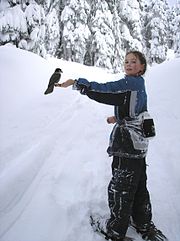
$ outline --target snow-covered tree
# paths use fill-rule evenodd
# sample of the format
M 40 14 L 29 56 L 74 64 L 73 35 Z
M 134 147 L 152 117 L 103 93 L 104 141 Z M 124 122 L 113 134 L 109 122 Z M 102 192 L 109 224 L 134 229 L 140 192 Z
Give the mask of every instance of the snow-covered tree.
M 172 22 L 173 28 L 173 48 L 176 56 L 179 57 L 180 57 L 180 0 L 178 0 L 176 6 L 176 8 L 174 10 L 175 14 L 174 18 Z
M 139 2 L 136 0 L 133 1 L 129 0 L 121 0 L 117 2 L 118 6 L 118 14 L 122 20 L 123 23 L 121 33 L 122 34 L 121 38 L 123 39 L 124 46 L 123 50 L 124 48 L 127 52 L 130 49 L 136 49 L 141 50 L 142 48 L 142 43 L 141 45 L 142 40 L 141 31 L 141 19 Z
M 114 50 L 114 55 L 113 70 L 114 72 L 118 72 L 122 70 L 122 66 L 124 59 L 125 51 L 127 51 L 123 49 L 122 29 L 123 23 L 119 15 L 118 14 L 117 7 L 115 4 L 113 14 L 113 27 L 114 25 L 113 32 L 115 41 Z
M 180 4 L 178 0 L 177 5 L 172 10 L 168 8 L 167 0 L 0 0 L 0 46 L 10 42 L 21 48 L 34 52 L 44 57 L 47 53 L 64 59 L 86 64 L 107 68 L 116 72 L 121 70 L 125 53 L 130 50 L 139 50 L 144 52 L 148 58 L 149 64 L 154 62 L 161 63 L 166 59 L 166 53 L 169 48 L 174 48 L 177 57 L 180 55 L 180 22 Z
M 57 6 L 58 2 L 59 1 L 51 1 L 51 2 L 46 0 L 45 2 L 44 0 L 44 8 L 46 17 L 45 18 L 45 27 L 46 31 L 45 36 L 45 46 L 47 53 L 53 56 L 57 54 L 56 53 L 59 47 L 60 41 L 60 25 L 59 16 L 60 8 Z M 55 6 L 57 7 L 54 7 Z
M 168 48 L 168 37 L 167 39 L 168 32 L 167 11 L 166 11 L 168 7 L 166 0 L 150 0 L 152 1 L 148 1 L 146 9 L 146 15 L 144 25 L 144 38 L 146 49 L 146 54 L 148 58 L 148 62 L 151 63 L 155 62 L 158 63 L 162 63 L 166 58 L 166 56 Z
M 25 17 L 27 24 L 29 38 L 26 40 L 23 39 L 19 44 L 19 46 L 38 54 L 42 56 L 45 56 L 46 52 L 45 47 L 45 16 L 44 9 L 39 5 L 35 2 L 33 2 L 29 4 L 25 10 Z
M 124 56 L 127 51 L 131 49 L 141 50 L 142 48 L 141 39 L 142 41 L 141 33 L 140 10 L 138 1 L 123 0 L 117 1 L 111 0 L 113 1 L 96 1 L 92 3 L 92 19 L 91 30 L 93 38 L 92 44 L 92 48 L 93 60 L 95 65 L 105 67 L 111 69 L 115 72 L 121 71 Z
M 43 8 L 34 1 L 29 2 L 25 1 L 9 0 L 9 6 L 0 13 L 0 42 L 3 44 L 10 42 L 21 48 L 26 49 L 39 54 L 43 56 L 45 55 L 44 41 L 45 33 L 45 27 L 44 23 L 45 17 Z
M 114 56 L 114 60 L 113 67 L 114 72 L 117 72 L 121 70 L 124 59 L 124 56 L 127 51 L 132 50 L 142 50 L 141 24 L 140 6 L 138 2 L 139 1 L 121 0 L 115 2 L 114 7 L 112 11 L 113 17 L 113 32 L 115 40 Z M 112 8 L 113 4 L 111 4 L 111 10 Z M 115 1 L 111 1 L 109 2 L 113 2 Z
M 167 12 L 167 16 L 168 28 L 167 39 L 168 43 L 168 47 L 169 49 L 173 49 L 173 45 L 174 41 L 173 37 L 174 33 L 174 21 L 176 14 L 174 8 L 175 7 L 172 7 L 168 9 Z
M 27 30 L 27 26 L 24 13 L 22 10 L 20 4 L 12 6 L 14 7 L 9 7 L 13 4 L 9 5 L 8 6 L 8 7 L 4 9 L 0 12 L 0 43 L 1 45 L 10 42 L 14 44 L 18 47 L 21 40 L 22 39 L 26 39 L 28 36 Z
M 114 58 L 114 53 L 115 41 L 113 33 L 113 22 L 112 15 L 105 0 L 101 1 L 102 0 L 97 0 L 99 1 L 93 2 L 92 9 L 93 14 L 91 20 L 91 27 L 92 41 L 90 50 L 91 50 L 93 66 L 94 65 L 110 69 L 112 69 Z
M 47 52 L 54 55 L 56 52 L 59 43 L 60 35 L 58 10 L 54 7 L 58 4 L 59 0 L 54 1 L 44 0 L 46 1 L 22 0 L 9 0 L 8 3 L 6 1 L 6 7 L 1 9 L 0 16 L 0 44 L 4 44 L 10 42 L 14 44 L 18 47 L 31 51 L 40 55 L 45 56 Z M 5 0 L 3 0 L 4 2 L 0 4 L 1 7 L 5 5 Z
M 65 59 L 70 60 L 81 63 L 85 62 L 84 61 L 84 57 L 86 53 L 87 49 L 87 42 L 90 36 L 90 32 L 88 26 L 88 14 L 90 10 L 89 5 L 86 1 L 87 0 L 69 0 L 67 4 L 64 8 L 61 14 L 61 23 L 63 28 L 62 33 L 61 45 L 62 51 L 62 55 Z

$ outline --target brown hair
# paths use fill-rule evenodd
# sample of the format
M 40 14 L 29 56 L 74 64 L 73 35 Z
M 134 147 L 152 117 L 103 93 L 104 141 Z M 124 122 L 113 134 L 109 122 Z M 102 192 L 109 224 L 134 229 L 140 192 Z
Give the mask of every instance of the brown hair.
M 144 70 L 142 71 L 142 75 L 146 72 L 147 68 L 147 62 L 145 57 L 144 54 L 139 51 L 129 51 L 126 53 L 126 57 L 128 54 L 134 54 L 140 61 L 140 63 L 144 65 Z

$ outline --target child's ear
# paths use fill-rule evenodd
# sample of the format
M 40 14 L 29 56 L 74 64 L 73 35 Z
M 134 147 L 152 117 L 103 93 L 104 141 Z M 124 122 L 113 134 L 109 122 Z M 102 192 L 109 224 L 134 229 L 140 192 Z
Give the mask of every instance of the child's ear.
M 140 70 L 137 74 L 137 76 L 139 76 L 143 74 L 143 71 Z
M 145 64 L 141 64 L 141 71 L 143 72 L 145 68 Z
M 140 71 L 139 70 L 138 74 L 141 75 L 144 73 L 145 65 L 146 64 L 141 64 Z

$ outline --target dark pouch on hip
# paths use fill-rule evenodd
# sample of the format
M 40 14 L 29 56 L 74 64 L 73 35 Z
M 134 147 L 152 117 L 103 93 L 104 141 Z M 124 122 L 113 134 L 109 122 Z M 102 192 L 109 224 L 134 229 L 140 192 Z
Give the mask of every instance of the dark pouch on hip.
M 142 125 L 143 134 L 145 138 L 155 137 L 154 136 L 156 135 L 155 131 L 155 127 L 154 122 L 152 118 L 146 118 L 148 119 L 144 119 Z

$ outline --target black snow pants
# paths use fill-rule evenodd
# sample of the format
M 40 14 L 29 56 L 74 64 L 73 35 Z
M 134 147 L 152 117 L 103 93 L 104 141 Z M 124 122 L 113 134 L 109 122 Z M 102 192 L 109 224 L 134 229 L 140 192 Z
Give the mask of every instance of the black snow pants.
M 108 199 L 110 211 L 111 216 L 107 224 L 107 231 L 121 238 L 125 237 L 130 221 L 130 217 L 132 217 L 133 222 L 138 226 L 149 223 L 152 217 L 151 206 L 150 200 L 149 193 L 146 186 L 147 177 L 146 172 L 146 165 L 145 158 L 139 159 L 126 158 L 118 157 L 114 157 L 112 165 L 112 175 L 113 175 L 108 187 Z

